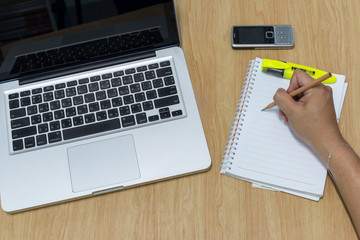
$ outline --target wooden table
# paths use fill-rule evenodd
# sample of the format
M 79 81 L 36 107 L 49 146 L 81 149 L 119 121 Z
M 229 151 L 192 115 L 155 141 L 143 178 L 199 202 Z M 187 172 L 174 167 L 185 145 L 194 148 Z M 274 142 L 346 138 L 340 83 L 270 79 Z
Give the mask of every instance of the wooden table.
M 186 57 L 213 164 L 208 172 L 91 198 L 12 215 L 0 211 L 0 239 L 348 239 L 357 239 L 353 226 L 342 201 L 331 180 L 327 179 L 324 196 L 318 203 L 287 194 L 252 188 L 250 183 L 220 175 L 219 167 L 242 84 L 248 61 L 256 57 L 279 59 L 306 65 L 345 75 L 349 85 L 339 125 L 344 135 L 358 153 L 360 152 L 359 96 L 360 82 L 355 73 L 360 66 L 360 16 L 360 5 L 358 0 L 302 0 L 260 0 L 256 1 L 234 0 L 211 1 L 207 0 L 176 0 L 177 11 L 183 49 Z M 295 48 L 290 50 L 233 50 L 230 45 L 230 27 L 237 24 L 293 24 L 295 32 Z

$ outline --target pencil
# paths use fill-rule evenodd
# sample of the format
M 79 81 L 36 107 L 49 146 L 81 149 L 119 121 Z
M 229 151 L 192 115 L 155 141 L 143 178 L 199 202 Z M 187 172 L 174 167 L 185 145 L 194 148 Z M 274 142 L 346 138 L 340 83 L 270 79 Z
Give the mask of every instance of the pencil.
M 320 77 L 312 82 L 297 89 L 289 94 L 292 98 L 293 97 L 315 86 L 324 81 L 332 76 L 332 75 L 330 72 Z M 275 102 L 272 102 L 261 111 L 264 111 L 273 107 L 277 105 L 276 104 Z

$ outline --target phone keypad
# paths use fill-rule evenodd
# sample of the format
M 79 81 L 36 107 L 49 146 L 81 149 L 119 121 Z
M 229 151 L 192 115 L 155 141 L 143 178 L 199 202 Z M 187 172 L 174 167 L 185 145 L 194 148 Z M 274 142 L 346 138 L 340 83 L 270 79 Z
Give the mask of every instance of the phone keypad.
M 288 27 L 276 27 L 276 44 L 290 44 L 291 42 L 291 35 L 289 30 Z

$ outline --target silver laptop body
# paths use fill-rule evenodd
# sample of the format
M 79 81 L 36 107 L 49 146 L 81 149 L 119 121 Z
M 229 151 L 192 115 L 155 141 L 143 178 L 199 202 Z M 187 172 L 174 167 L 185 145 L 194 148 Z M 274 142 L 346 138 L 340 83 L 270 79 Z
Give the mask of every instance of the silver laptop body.
M 47 78 L 46 73 L 36 74 L 38 79 L 25 76 L 4 78 L 0 83 L 0 132 L 1 136 L 0 153 L 0 186 L 1 206 L 4 211 L 12 213 L 138 186 L 207 170 L 212 165 L 183 52 L 179 46 L 158 47 L 150 56 L 146 51 L 146 58 L 136 59 L 133 53 L 130 57 L 133 61 L 112 60 L 110 65 L 103 62 L 95 67 L 84 68 L 79 65 L 62 75 L 57 68 L 56 74 L 50 72 Z M 4 77 L 18 51 L 15 47 L 1 69 Z M 71 89 L 76 89 L 76 95 L 72 95 Z M 98 84 L 98 90 L 91 88 Z M 92 109 L 96 104 L 97 110 Z M 122 57 L 129 59 L 128 55 Z M 127 88 L 128 93 L 123 92 Z

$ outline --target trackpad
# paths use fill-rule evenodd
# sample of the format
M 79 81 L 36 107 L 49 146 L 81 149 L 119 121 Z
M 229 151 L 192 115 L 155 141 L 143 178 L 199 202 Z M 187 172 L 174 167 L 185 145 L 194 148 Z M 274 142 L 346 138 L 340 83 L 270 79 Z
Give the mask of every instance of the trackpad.
M 77 146 L 68 148 L 68 158 L 71 178 L 73 192 L 77 192 L 97 188 L 140 178 L 140 174 L 134 141 L 132 135 L 127 135 L 120 137 L 114 138 L 87 144 Z

